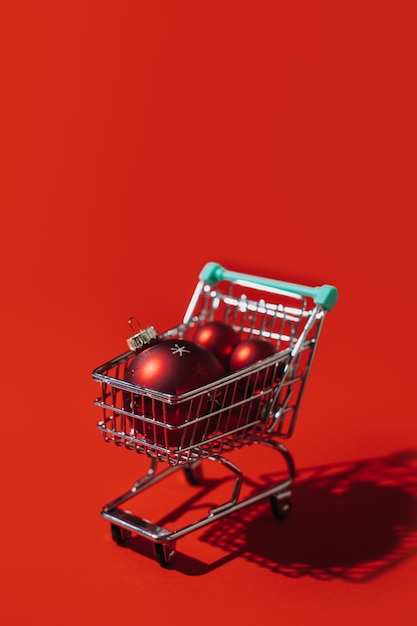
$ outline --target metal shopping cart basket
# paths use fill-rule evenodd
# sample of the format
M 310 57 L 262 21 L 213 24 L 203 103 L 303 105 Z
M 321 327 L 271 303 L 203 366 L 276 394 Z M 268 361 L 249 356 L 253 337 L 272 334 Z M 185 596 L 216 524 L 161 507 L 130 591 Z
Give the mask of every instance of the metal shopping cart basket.
M 126 382 L 125 373 L 135 354 L 130 350 L 95 369 L 92 378 L 99 383 L 101 392 L 95 403 L 102 411 L 102 419 L 97 423 L 104 440 L 145 455 L 150 459 L 150 470 L 135 482 L 130 489 L 104 506 L 100 514 L 110 522 L 112 538 L 122 546 L 133 533 L 152 542 L 156 560 L 165 567 L 175 554 L 176 540 L 193 531 L 265 498 L 270 500 L 272 512 L 277 518 L 285 518 L 290 508 L 291 488 L 295 473 L 292 455 L 282 441 L 293 434 L 300 402 L 317 345 L 324 317 L 337 301 L 337 289 L 330 285 L 311 287 L 229 271 L 214 262 L 205 264 L 181 324 L 160 334 L 160 339 L 191 340 L 198 327 L 210 321 L 222 321 L 233 327 L 242 340 L 256 338 L 270 342 L 275 349 L 272 355 L 232 373 L 228 373 L 211 383 L 179 395 L 167 394 Z M 201 477 L 201 463 L 206 460 L 218 463 L 231 472 L 234 480 L 230 499 L 210 509 L 207 515 L 176 530 L 172 530 L 135 515 L 121 506 L 179 469 L 183 469 L 189 483 L 197 484 Z M 241 498 L 242 470 L 228 458 L 228 453 L 253 444 L 264 445 L 277 451 L 286 468 L 284 477 L 280 482 L 246 498 Z M 172 407 L 180 407 L 184 420 L 181 424 L 171 422 Z

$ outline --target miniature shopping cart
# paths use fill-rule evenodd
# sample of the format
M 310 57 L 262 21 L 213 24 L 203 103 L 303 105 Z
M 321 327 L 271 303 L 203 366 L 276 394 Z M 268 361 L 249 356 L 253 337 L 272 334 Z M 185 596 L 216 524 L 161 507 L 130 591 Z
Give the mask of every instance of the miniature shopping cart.
M 103 507 L 101 514 L 109 522 L 114 541 L 123 546 L 132 534 L 150 540 L 157 561 L 165 567 L 175 554 L 177 540 L 189 533 L 263 499 L 269 499 L 272 512 L 277 518 L 285 518 L 291 506 L 291 487 L 295 473 L 292 455 L 282 441 L 293 435 L 300 402 L 317 345 L 324 317 L 337 301 L 337 289 L 329 285 L 311 287 L 229 271 L 210 261 L 202 270 L 181 324 L 162 333 L 160 339 L 191 340 L 197 328 L 210 321 L 222 321 L 233 327 L 242 339 L 259 338 L 271 343 L 275 350 L 271 356 L 224 376 L 209 384 L 179 395 L 166 394 L 125 381 L 125 374 L 135 355 L 135 351 L 130 350 L 95 369 L 92 378 L 100 384 L 101 392 L 95 403 L 103 411 L 98 426 L 105 441 L 147 456 L 150 460 L 150 470 L 135 482 L 130 489 Z M 230 472 L 234 480 L 230 499 L 211 508 L 205 516 L 174 531 L 138 516 L 122 506 L 177 470 L 183 470 L 191 486 L 202 480 L 201 464 L 204 460 L 219 463 Z M 241 498 L 242 470 L 229 460 L 229 453 L 255 443 L 276 451 L 284 462 L 285 476 L 279 482 L 245 498 Z M 180 407 L 185 423 L 175 424 L 170 420 L 172 406 Z

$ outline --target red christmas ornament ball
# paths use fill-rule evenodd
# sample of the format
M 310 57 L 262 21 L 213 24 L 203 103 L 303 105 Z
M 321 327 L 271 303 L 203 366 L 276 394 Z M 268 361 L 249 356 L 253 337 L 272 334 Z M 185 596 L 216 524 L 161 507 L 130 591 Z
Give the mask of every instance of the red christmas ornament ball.
M 230 433 L 234 441 L 240 442 L 242 436 L 246 436 L 253 427 L 253 423 L 261 418 L 262 400 L 260 394 L 252 394 L 250 389 L 244 389 L 241 385 L 237 385 L 228 390 L 225 395 L 224 407 L 221 414 L 217 430 L 219 434 Z
M 248 366 L 256 363 L 275 354 L 275 349 L 271 343 L 265 340 L 258 338 L 249 338 L 239 343 L 232 352 L 229 362 L 229 367 L 231 372 L 235 372 Z M 265 381 L 263 373 L 250 375 L 248 383 L 250 388 L 258 387 L 264 384 L 270 384 L 271 375 Z M 246 379 L 241 383 L 246 384 Z
M 198 388 L 224 376 L 224 369 L 215 356 L 209 351 L 193 342 L 180 339 L 172 339 L 162 341 L 137 354 L 127 369 L 125 376 L 127 382 L 152 390 L 176 396 Z M 175 402 L 170 404 L 161 400 L 151 398 L 145 394 L 133 394 L 134 402 L 129 401 L 127 410 L 149 417 L 175 427 L 181 426 L 198 417 L 209 413 L 212 400 L 209 392 L 201 398 Z M 136 418 L 136 428 L 141 436 L 149 442 L 164 446 L 187 446 L 198 441 L 204 434 L 208 435 L 211 427 L 209 420 L 203 419 L 198 423 L 182 428 L 171 429 Z
M 226 369 L 228 366 L 230 356 L 233 350 L 240 342 L 240 336 L 231 325 L 221 321 L 210 321 L 199 327 L 194 334 L 193 339 L 194 342 L 204 347 L 214 354 Z

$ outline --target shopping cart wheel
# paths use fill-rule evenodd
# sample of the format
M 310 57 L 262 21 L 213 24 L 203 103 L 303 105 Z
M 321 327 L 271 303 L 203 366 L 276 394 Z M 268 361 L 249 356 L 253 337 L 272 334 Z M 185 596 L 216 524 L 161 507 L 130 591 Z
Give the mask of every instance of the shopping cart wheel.
M 122 546 L 126 545 L 126 541 L 129 537 L 130 535 L 129 531 L 126 530 L 115 524 L 110 524 L 111 530 L 111 536 L 113 540 L 117 545 Z
M 291 509 L 291 501 L 289 496 L 283 497 L 279 495 L 270 496 L 270 505 L 272 513 L 276 519 L 281 520 L 285 520 L 287 517 Z
M 188 464 L 184 467 L 184 473 L 187 480 L 189 484 L 197 486 L 201 485 L 203 478 L 203 472 L 200 460 L 195 462 Z
M 175 549 L 175 542 L 171 542 L 167 544 L 161 544 L 155 543 L 154 548 L 156 561 L 163 567 L 168 567 L 176 552 Z

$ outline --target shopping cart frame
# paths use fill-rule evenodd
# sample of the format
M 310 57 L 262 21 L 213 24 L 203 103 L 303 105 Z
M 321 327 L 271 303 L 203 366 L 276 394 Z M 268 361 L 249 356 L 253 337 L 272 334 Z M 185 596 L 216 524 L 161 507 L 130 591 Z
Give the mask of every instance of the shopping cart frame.
M 94 403 L 103 410 L 103 419 L 97 424 L 105 440 L 146 455 L 150 458 L 150 468 L 146 474 L 134 482 L 131 488 L 104 506 L 100 515 L 110 523 L 112 538 L 119 545 L 125 545 L 132 533 L 151 540 L 156 560 L 165 567 L 170 563 L 176 551 L 176 541 L 191 532 L 263 499 L 269 499 L 272 512 L 277 519 L 285 519 L 291 507 L 291 486 L 295 476 L 294 458 L 281 440 L 291 437 L 294 430 L 300 402 L 312 363 L 325 314 L 335 306 L 338 295 L 337 289 L 330 285 L 311 287 L 229 271 L 216 263 L 209 262 L 204 267 L 181 324 L 163 333 L 160 338 L 185 338 L 201 324 L 217 317 L 229 322 L 246 337 L 255 336 L 272 341 L 276 346 L 276 354 L 211 384 L 178 396 L 172 396 L 127 383 L 123 374 L 133 351 L 127 352 L 93 370 L 93 379 L 101 385 L 101 395 Z M 234 482 L 230 500 L 209 509 L 205 516 L 174 531 L 131 513 L 121 506 L 177 471 L 182 469 L 191 486 L 202 481 L 201 469 L 203 460 L 218 463 L 233 474 Z M 229 452 L 253 444 L 263 445 L 276 451 L 285 464 L 287 474 L 278 483 L 245 498 L 241 498 L 242 470 L 227 457 Z M 153 404 L 163 407 L 164 420 L 131 408 L 133 404 L 126 405 L 125 397 L 150 399 Z M 185 424 L 173 426 L 165 416 L 165 408 L 177 404 L 188 407 L 188 417 Z M 198 415 L 203 394 L 220 395 L 222 402 L 220 407 L 214 404 L 206 415 Z M 149 438 L 149 424 L 155 432 L 164 433 L 164 439 Z M 248 381 L 255 378 L 259 382 L 256 394 L 248 388 Z M 169 444 L 169 434 L 177 430 L 176 446 Z M 239 412 L 239 419 L 230 424 L 231 409 Z M 235 390 L 245 388 L 236 400 Z M 210 434 L 208 425 L 218 424 Z M 201 425 L 206 425 L 204 435 L 201 435 Z

